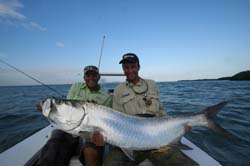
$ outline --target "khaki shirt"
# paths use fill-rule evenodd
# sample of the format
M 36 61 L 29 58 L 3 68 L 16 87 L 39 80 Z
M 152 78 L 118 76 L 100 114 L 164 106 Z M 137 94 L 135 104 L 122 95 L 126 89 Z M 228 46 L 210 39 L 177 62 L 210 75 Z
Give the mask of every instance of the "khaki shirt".
M 146 79 L 140 79 L 138 83 L 135 84 L 128 82 L 121 83 L 117 88 L 115 88 L 113 96 L 113 109 L 132 115 L 141 114 L 153 114 L 157 116 L 160 116 L 165 115 L 162 104 L 161 103 L 159 94 L 155 81 Z

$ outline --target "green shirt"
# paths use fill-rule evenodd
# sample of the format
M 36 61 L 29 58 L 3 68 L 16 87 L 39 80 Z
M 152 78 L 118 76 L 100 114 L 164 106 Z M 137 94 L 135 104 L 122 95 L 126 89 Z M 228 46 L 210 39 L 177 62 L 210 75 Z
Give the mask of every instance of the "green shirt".
M 86 83 L 80 82 L 72 85 L 68 93 L 67 98 L 67 99 L 76 100 L 88 101 L 92 101 L 98 104 L 103 105 L 110 107 L 112 106 L 111 100 L 111 96 L 110 96 L 101 90 L 99 85 L 98 84 L 98 89 L 94 91 L 89 91 L 91 90 L 87 87 Z
M 115 87 L 113 98 L 113 109 L 132 115 L 141 114 L 153 114 L 157 116 L 161 116 L 166 114 L 165 113 L 163 109 L 162 103 L 161 103 L 159 94 L 155 81 L 146 79 L 141 79 L 135 84 L 128 82 L 121 83 L 116 89 Z

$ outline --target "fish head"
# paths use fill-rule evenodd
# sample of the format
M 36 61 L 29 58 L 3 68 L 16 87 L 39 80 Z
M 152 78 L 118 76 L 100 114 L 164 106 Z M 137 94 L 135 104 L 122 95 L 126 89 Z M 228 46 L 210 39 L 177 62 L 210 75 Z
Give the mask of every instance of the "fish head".
M 52 98 L 48 98 L 41 102 L 42 110 L 42 114 L 43 112 L 44 116 L 48 118 L 50 115 L 51 114 L 67 114 L 71 111 L 73 110 L 74 111 L 76 110 L 83 109 L 83 105 L 81 108 L 81 105 L 79 103 L 75 104 L 74 101 L 62 99 Z
M 85 110 L 84 104 L 80 102 L 77 102 L 68 100 L 52 98 L 48 98 L 42 102 L 42 112 L 43 114 L 50 122 L 52 124 L 57 128 L 67 131 L 67 130 L 71 130 L 78 127 L 86 116 L 85 115 L 87 114 Z

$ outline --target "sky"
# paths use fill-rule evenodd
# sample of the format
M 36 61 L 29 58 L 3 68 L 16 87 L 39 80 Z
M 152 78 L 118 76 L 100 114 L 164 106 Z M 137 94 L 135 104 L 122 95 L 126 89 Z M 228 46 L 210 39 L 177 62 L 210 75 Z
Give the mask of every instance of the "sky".
M 130 52 L 136 53 L 140 60 L 141 69 L 139 73 L 141 77 L 158 81 L 170 81 L 219 78 L 226 76 L 231 76 L 241 71 L 250 70 L 250 0 L 125 0 L 6 0 L 0 0 L 0 59 L 14 66 L 22 71 L 46 84 L 69 84 L 82 81 L 83 69 L 85 65 L 98 65 L 103 39 L 105 37 L 100 68 L 100 72 L 122 73 L 122 67 L 119 63 L 123 54 Z M 32 85 L 37 83 L 11 68 L 0 61 L 0 85 Z M 102 82 L 123 81 L 125 77 L 102 77 Z

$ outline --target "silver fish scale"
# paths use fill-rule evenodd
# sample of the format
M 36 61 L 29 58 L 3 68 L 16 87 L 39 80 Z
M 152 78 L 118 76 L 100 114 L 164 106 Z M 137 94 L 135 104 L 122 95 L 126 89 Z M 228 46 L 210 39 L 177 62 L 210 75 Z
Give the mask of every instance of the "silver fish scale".
M 111 144 L 121 147 L 133 149 L 138 150 L 143 150 L 157 148 L 163 146 L 172 142 L 176 137 L 184 135 L 184 130 L 183 125 L 193 119 L 186 119 L 180 118 L 176 119 L 162 118 L 150 118 L 152 119 L 130 116 L 125 116 L 125 115 L 106 107 L 99 106 L 93 105 L 89 105 L 88 109 L 89 115 L 92 119 L 96 119 L 94 123 L 88 125 L 93 126 L 101 129 L 106 141 Z

